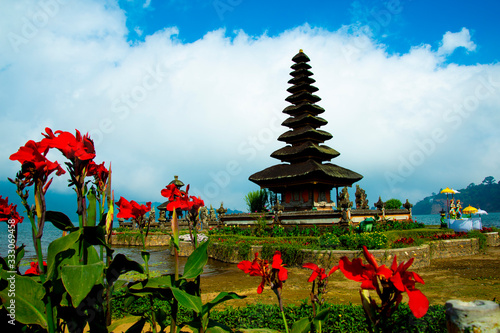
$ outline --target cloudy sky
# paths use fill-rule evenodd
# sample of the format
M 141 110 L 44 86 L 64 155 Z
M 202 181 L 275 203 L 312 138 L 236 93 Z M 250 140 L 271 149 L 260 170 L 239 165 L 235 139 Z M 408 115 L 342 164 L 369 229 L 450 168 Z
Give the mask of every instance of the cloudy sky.
M 500 85 L 498 4 L 494 1 L 371 1 L 259 1 L 253 0 L 133 1 L 8 0 L 0 2 L 0 194 L 14 198 L 13 188 L 6 180 L 17 172 L 19 165 L 8 157 L 29 139 L 40 140 L 45 127 L 57 130 L 89 132 L 95 142 L 97 153 L 96 162 L 112 162 L 115 195 L 138 201 L 164 201 L 159 192 L 176 175 L 209 205 L 245 210 L 244 195 L 259 188 L 247 179 L 252 174 L 278 162 L 269 155 L 283 145 L 275 139 L 288 129 L 280 125 L 288 117 L 281 111 L 290 104 L 286 102 L 291 59 L 301 48 L 310 58 L 321 106 L 327 110 L 322 116 L 330 122 L 322 128 L 334 136 L 326 144 L 342 153 L 332 162 L 362 174 L 364 178 L 358 183 L 367 193 L 370 203 L 393 198 L 415 202 L 446 186 L 458 189 L 480 182 L 488 175 L 499 179 L 500 153 Z M 55 180 L 50 190 L 53 194 L 72 196 L 65 177 Z M 63 157 L 54 153 L 51 157 L 63 163 Z

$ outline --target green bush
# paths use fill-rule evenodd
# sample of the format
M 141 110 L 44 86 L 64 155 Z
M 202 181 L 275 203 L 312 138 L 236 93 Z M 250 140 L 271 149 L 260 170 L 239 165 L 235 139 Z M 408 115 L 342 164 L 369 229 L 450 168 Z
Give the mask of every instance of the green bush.
M 399 209 L 402 207 L 402 203 L 400 200 L 392 198 L 385 202 L 385 208 L 388 209 Z
M 349 234 L 341 235 L 339 238 L 341 244 L 340 247 L 344 249 L 351 250 L 361 249 L 364 244 L 368 249 L 378 249 L 385 248 L 387 245 L 388 239 L 386 235 L 382 233 L 378 232 L 371 232 L 373 233 Z
M 268 198 L 269 194 L 267 190 L 265 189 L 259 189 L 261 190 L 252 191 L 247 194 L 244 198 L 249 210 L 249 212 L 263 212 L 267 210 L 266 206 L 268 202 Z
M 479 249 L 481 250 L 485 250 L 487 245 L 487 239 L 485 235 L 478 230 L 472 230 L 467 233 L 467 238 L 477 238 L 479 243 Z
M 319 245 L 321 248 L 330 249 L 334 249 L 336 248 L 341 244 L 339 238 L 335 234 L 331 233 L 326 233 L 328 234 L 323 234 L 319 239 Z

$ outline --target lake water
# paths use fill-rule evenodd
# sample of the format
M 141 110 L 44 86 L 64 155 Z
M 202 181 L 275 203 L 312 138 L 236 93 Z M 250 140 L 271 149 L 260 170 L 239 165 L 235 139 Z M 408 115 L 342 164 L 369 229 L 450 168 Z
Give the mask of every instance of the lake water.
M 173 272 L 173 262 L 169 250 L 165 247 L 157 247 L 149 249 L 151 256 L 150 262 L 152 271 L 157 270 L 164 272 Z M 36 257 L 32 239 L 31 226 L 30 221 L 26 219 L 23 223 L 19 224 L 18 231 L 18 245 L 26 244 L 24 265 L 31 261 Z M 62 232 L 50 223 L 46 223 L 42 240 L 42 245 L 43 253 L 46 254 L 49 243 L 62 236 Z M 115 247 L 114 254 L 121 253 L 138 262 L 143 263 L 142 259 L 140 255 L 140 247 Z M 0 223 L 0 256 L 5 257 L 7 253 L 8 238 L 7 223 Z M 230 264 L 223 263 L 210 259 L 205 269 L 205 274 L 217 274 L 224 271 Z M 490 213 L 487 215 L 482 215 L 482 220 L 483 226 L 488 227 L 494 226 L 500 228 L 500 213 Z M 414 220 L 429 225 L 440 225 L 440 215 L 413 215 Z M 180 258 L 181 273 L 185 262 L 186 258 Z M 26 267 L 23 271 L 29 267 L 25 266 Z

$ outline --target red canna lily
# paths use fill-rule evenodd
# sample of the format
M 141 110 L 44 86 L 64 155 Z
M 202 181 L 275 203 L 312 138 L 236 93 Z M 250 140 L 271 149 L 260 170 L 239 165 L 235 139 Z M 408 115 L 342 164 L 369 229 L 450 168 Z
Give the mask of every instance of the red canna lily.
M 32 262 L 30 263 L 31 267 L 23 274 L 26 275 L 40 275 L 41 273 L 38 262 Z M 47 267 L 47 265 L 45 261 L 43 263 L 44 268 L 45 267 Z
M 13 220 L 13 224 L 11 225 L 15 226 L 18 223 L 22 222 L 24 218 L 19 215 L 16 209 L 17 209 L 17 205 L 11 204 L 9 205 L 7 196 L 4 200 L 1 195 L 0 198 L 0 221 L 9 221 Z
M 88 166 L 87 172 L 87 176 L 94 176 L 96 184 L 103 192 L 104 190 L 108 179 L 109 173 L 108 169 L 104 166 L 104 161 L 100 164 L 96 164 L 95 162 L 91 161 Z
M 261 282 L 258 287 L 257 291 L 260 295 L 267 284 L 274 290 L 281 290 L 283 282 L 287 280 L 288 272 L 282 263 L 281 255 L 281 251 L 276 251 L 273 257 L 273 261 L 270 268 L 269 262 L 258 257 L 258 253 L 255 253 L 255 258 L 252 262 L 245 260 L 240 262 L 237 266 L 240 269 L 251 276 L 261 276 L 262 278 Z
M 179 190 L 175 184 L 170 184 L 166 186 L 166 188 L 161 190 L 161 195 L 169 199 L 169 201 L 174 201 L 176 197 L 181 195 L 181 191 Z
M 409 305 L 410 309 L 417 319 L 421 317 L 427 312 L 429 304 L 428 300 L 422 292 L 414 287 L 416 282 L 424 284 L 423 279 L 416 273 L 407 271 L 413 262 L 414 258 L 405 263 L 401 263 L 398 267 L 396 255 L 389 270 L 385 265 L 379 266 L 374 257 L 367 249 L 364 245 L 363 252 L 365 257 L 369 264 L 364 266 L 361 258 L 355 258 L 352 262 L 346 257 L 342 257 L 339 263 L 339 268 L 347 278 L 355 281 L 362 282 L 361 289 L 368 289 L 375 290 L 380 298 L 382 303 L 379 312 L 384 312 L 390 316 L 393 304 L 396 308 L 402 300 L 402 293 L 405 292 L 409 295 Z
M 31 185 L 36 181 L 40 181 L 44 187 L 44 194 L 51 183 L 47 181 L 50 174 L 55 171 L 57 176 L 64 174 L 65 172 L 56 160 L 56 162 L 52 162 L 45 157 L 48 152 L 48 147 L 36 141 L 30 140 L 15 153 L 10 156 L 10 160 L 18 160 L 22 165 L 21 175 L 27 180 L 27 186 Z
M 313 270 L 312 274 L 311 275 L 308 280 L 308 282 L 312 282 L 318 277 L 319 277 L 319 281 L 322 281 L 328 277 L 333 273 L 339 268 L 339 266 L 335 266 L 330 270 L 328 274 L 325 273 L 325 269 L 323 268 L 319 268 L 316 264 L 312 263 L 307 263 L 302 266 L 302 267 L 307 268 Z
M 95 156 L 95 150 L 93 141 L 90 138 L 88 134 L 82 136 L 80 132 L 77 129 L 75 136 L 69 132 L 59 130 L 54 133 L 49 127 L 45 129 L 46 133 L 41 133 L 46 137 L 42 141 L 43 144 L 50 148 L 55 148 L 61 151 L 63 155 L 74 163 L 76 160 L 85 161 L 93 160 Z
M 151 202 L 148 202 L 144 205 L 139 204 L 133 200 L 129 202 L 124 198 L 120 196 L 120 200 L 115 204 L 118 206 L 119 212 L 116 216 L 118 218 L 122 218 L 127 219 L 132 218 L 136 220 L 140 220 L 145 214 L 151 210 Z

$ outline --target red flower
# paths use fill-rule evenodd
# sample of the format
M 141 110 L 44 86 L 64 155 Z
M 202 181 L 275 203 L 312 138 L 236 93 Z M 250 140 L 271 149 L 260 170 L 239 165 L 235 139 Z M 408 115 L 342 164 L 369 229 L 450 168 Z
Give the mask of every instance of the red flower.
M 13 224 L 11 225 L 15 226 L 18 223 L 22 222 L 24 218 L 19 215 L 16 209 L 17 205 L 12 204 L 8 205 L 8 197 L 7 197 L 3 200 L 1 195 L 0 198 L 0 221 L 5 221 L 14 220 Z
M 166 188 L 161 190 L 161 195 L 169 199 L 169 201 L 174 201 L 176 197 L 181 195 L 181 191 L 178 189 L 176 185 L 172 183 L 172 184 L 167 185 Z
M 104 165 L 104 162 L 100 163 L 102 164 L 97 164 L 92 161 L 91 161 L 88 166 L 87 172 L 87 176 L 94 176 L 95 179 L 98 187 L 103 190 L 105 186 L 106 186 L 109 174 L 109 172 Z
M 140 220 L 145 214 L 151 210 L 151 202 L 147 202 L 146 205 L 141 205 L 134 201 L 128 201 L 124 198 L 120 196 L 120 200 L 115 204 L 118 206 L 119 212 L 116 216 L 118 218 L 122 218 L 127 219 L 132 218 L 136 220 Z
M 302 267 L 311 269 L 313 272 L 310 277 L 309 276 L 308 282 L 312 282 L 318 277 L 319 277 L 319 281 L 322 281 L 328 277 L 333 273 L 339 268 L 339 266 L 335 266 L 330 270 L 328 274 L 325 273 L 325 269 L 323 268 L 319 268 L 316 264 L 312 263 L 307 263 L 302 266 Z
M 352 262 L 346 257 L 342 257 L 339 263 L 339 268 L 347 278 L 355 281 L 362 282 L 361 289 L 367 289 L 376 290 L 382 302 L 381 309 L 387 308 L 389 312 L 393 302 L 397 308 L 401 301 L 403 292 L 407 292 L 409 299 L 409 305 L 410 309 L 417 319 L 421 317 L 427 312 L 429 303 L 425 295 L 415 288 L 415 282 L 424 283 L 423 279 L 416 273 L 407 271 L 413 262 L 414 258 L 410 259 L 407 263 L 401 263 L 398 267 L 396 255 L 390 269 L 384 265 L 379 266 L 372 254 L 368 252 L 366 246 L 363 246 L 364 255 L 369 264 L 364 266 L 361 258 L 355 258 Z
M 257 290 L 258 294 L 262 293 L 265 286 L 268 285 L 274 290 L 281 290 L 283 282 L 287 280 L 288 274 L 287 270 L 282 263 L 281 255 L 280 251 L 276 251 L 273 257 L 273 261 L 270 268 L 269 262 L 258 257 L 258 253 L 255 253 L 255 258 L 252 262 L 244 260 L 240 262 L 237 266 L 240 269 L 251 276 L 261 276 L 262 278 Z
M 48 152 L 48 147 L 41 143 L 30 140 L 15 153 L 10 156 L 10 160 L 18 160 L 22 165 L 21 175 L 27 180 L 27 185 L 32 185 L 35 180 L 40 180 L 44 186 L 44 193 L 46 192 L 49 185 L 50 185 L 50 180 L 47 184 L 47 180 L 50 174 L 55 171 L 57 176 L 66 173 L 64 171 L 57 161 L 56 162 L 52 162 L 45 157 Z
M 50 128 L 46 127 L 46 134 L 42 133 L 45 137 L 42 141 L 43 144 L 50 148 L 55 148 L 61 151 L 63 155 L 74 163 L 76 160 L 85 161 L 92 160 L 95 156 L 95 150 L 93 141 L 90 138 L 88 134 L 82 136 L 78 130 L 76 130 L 76 135 L 71 134 L 70 132 L 60 131 L 53 132 Z
M 168 211 L 172 211 L 175 209 L 180 209 L 186 211 L 191 211 L 197 213 L 198 209 L 204 205 L 204 201 L 201 199 L 194 196 L 188 196 L 189 187 L 187 184 L 186 191 L 181 191 L 173 184 L 171 184 L 161 191 L 162 196 L 166 197 L 169 201 L 166 208 Z
M 24 275 L 40 275 L 41 273 L 40 269 L 39 268 L 39 263 L 37 262 L 32 262 L 30 263 L 31 267 L 27 270 L 26 271 Z M 47 265 L 45 261 L 43 263 L 44 267 L 47 267 Z

